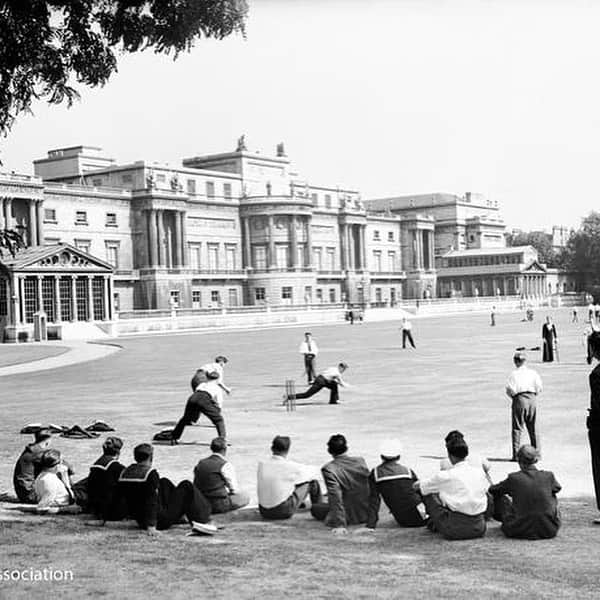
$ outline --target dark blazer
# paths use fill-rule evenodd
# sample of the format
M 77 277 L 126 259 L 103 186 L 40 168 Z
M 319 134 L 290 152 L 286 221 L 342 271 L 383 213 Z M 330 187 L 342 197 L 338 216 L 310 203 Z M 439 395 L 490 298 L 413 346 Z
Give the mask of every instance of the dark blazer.
M 343 527 L 347 525 L 363 523 L 367 522 L 369 502 L 369 471 L 365 461 L 362 457 L 351 457 L 344 454 L 336 458 L 322 467 L 322 474 L 327 488 L 329 509 L 325 523 L 332 527 Z
M 505 494 L 512 498 L 512 508 L 504 518 L 502 528 L 507 536 L 531 539 L 554 537 L 561 524 L 556 494 L 562 489 L 552 472 L 539 470 L 533 466 L 518 472 L 510 473 L 504 481 L 490 487 L 489 491 L 495 497 L 501 496 Z

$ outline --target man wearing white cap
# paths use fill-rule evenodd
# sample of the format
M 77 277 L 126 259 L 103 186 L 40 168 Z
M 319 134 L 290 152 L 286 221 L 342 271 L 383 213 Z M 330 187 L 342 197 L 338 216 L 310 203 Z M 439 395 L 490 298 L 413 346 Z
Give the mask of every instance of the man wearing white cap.
M 413 484 L 418 478 L 411 469 L 399 463 L 402 450 L 400 442 L 394 438 L 383 442 L 380 448 L 382 463 L 372 470 L 369 476 L 370 492 L 367 525 L 367 529 L 375 529 L 378 519 L 381 497 L 399 525 L 405 527 L 419 527 L 426 524 L 426 511 L 420 494 L 413 488 Z
M 506 393 L 512 400 L 512 461 L 517 462 L 517 454 L 521 444 L 521 434 L 527 428 L 531 444 L 540 452 L 540 441 L 536 423 L 536 405 L 537 397 L 542 391 L 542 382 L 538 373 L 525 365 L 526 355 L 522 352 L 515 352 L 513 359 L 516 369 L 510 374 L 506 386 Z

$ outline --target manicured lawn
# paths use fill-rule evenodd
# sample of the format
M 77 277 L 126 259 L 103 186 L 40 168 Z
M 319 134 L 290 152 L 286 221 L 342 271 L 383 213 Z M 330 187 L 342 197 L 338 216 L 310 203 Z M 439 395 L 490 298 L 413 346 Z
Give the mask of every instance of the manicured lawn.
M 68 347 L 39 345 L 33 343 L 29 344 L 0 344 L 0 368 L 12 365 L 40 360 L 46 358 L 62 354 L 68 351 Z
M 330 434 L 341 432 L 348 437 L 351 453 L 363 455 L 371 467 L 377 463 L 378 443 L 388 436 L 400 437 L 405 447 L 403 460 L 424 476 L 434 472 L 443 453 L 443 437 L 449 429 L 462 429 L 474 451 L 493 459 L 493 478 L 500 481 L 515 465 L 504 461 L 510 454 L 510 404 L 503 391 L 515 347 L 540 345 L 541 311 L 534 323 L 521 322 L 522 314 L 500 314 L 493 329 L 486 314 L 413 321 L 417 350 L 401 350 L 397 322 L 312 327 L 320 348 L 319 367 L 326 367 L 344 359 L 351 365 L 346 377 L 355 388 L 342 391 L 342 404 L 328 407 L 326 390 L 289 415 L 280 405 L 284 379 L 294 377 L 302 389 L 301 358 L 298 352 L 302 328 L 122 339 L 123 351 L 101 360 L 20 377 L 3 377 L 0 390 L 0 406 L 4 417 L 0 423 L 0 489 L 10 488 L 13 462 L 28 438 L 17 433 L 24 423 L 35 421 L 86 425 L 97 417 L 109 421 L 125 441 L 123 460 L 129 463 L 133 446 L 180 416 L 189 390 L 189 380 L 195 368 L 221 352 L 229 357 L 225 379 L 235 392 L 225 399 L 225 415 L 232 446 L 229 453 L 242 485 L 255 499 L 256 462 L 266 456 L 274 434 L 292 435 L 292 458 L 319 465 L 329 460 L 324 447 Z M 292 592 L 315 597 L 403 597 L 416 592 L 423 597 L 524 597 L 594 597 L 598 530 L 588 524 L 595 515 L 585 425 L 589 394 L 580 325 L 570 325 L 570 311 L 554 311 L 561 345 L 561 363 L 539 365 L 539 353 L 531 353 L 531 365 L 539 370 L 546 386 L 538 408 L 545 468 L 553 470 L 562 485 L 564 528 L 556 542 L 517 542 L 504 540 L 494 526 L 488 538 L 475 542 L 447 543 L 420 532 L 385 529 L 372 537 L 358 533 L 338 541 L 327 529 L 304 516 L 285 524 L 262 524 L 251 509 L 239 517 L 216 519 L 229 525 L 214 540 L 184 538 L 182 528 L 164 535 L 160 541 L 149 540 L 134 531 L 88 529 L 72 516 L 44 523 L 28 518 L 26 523 L 1 522 L 3 539 L 9 539 L 10 565 L 51 564 L 73 569 L 78 580 L 60 592 L 86 591 L 122 596 L 174 593 L 176 597 L 278 597 Z M 215 429 L 205 426 L 187 429 L 181 447 L 156 446 L 155 463 L 161 474 L 175 479 L 190 478 L 194 464 L 206 453 Z M 101 440 L 58 440 L 54 443 L 82 476 L 99 453 Z

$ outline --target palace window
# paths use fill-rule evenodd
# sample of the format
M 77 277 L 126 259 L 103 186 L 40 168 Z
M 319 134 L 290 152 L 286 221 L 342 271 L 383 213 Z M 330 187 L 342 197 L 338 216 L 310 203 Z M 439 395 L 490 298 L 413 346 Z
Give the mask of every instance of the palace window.
M 285 286 L 281 288 L 281 298 L 285 300 L 291 300 L 292 298 L 292 287 L 290 286 Z
M 259 287 L 255 288 L 255 300 L 260 301 L 264 301 L 266 298 L 266 292 L 264 287 Z
M 86 225 L 88 224 L 87 215 L 87 211 L 76 211 L 75 220 L 75 224 L 82 225 Z
M 192 195 L 196 194 L 196 181 L 193 179 L 188 179 L 187 182 L 187 190 L 188 194 L 192 194 Z
M 325 207 L 329 209 L 332 207 L 331 195 L 327 194 L 326 193 L 324 197 L 325 201 Z
M 44 211 L 44 222 L 56 223 L 57 222 L 56 217 L 56 210 L 52 208 L 45 208 Z
M 105 225 L 108 227 L 116 227 L 117 225 L 117 217 L 116 213 L 106 213 L 106 221 Z
M 92 180 L 92 184 L 94 187 L 98 187 L 102 186 L 103 182 L 104 181 L 100 178 L 95 178 L 93 179 Z
M 232 187 L 230 183 L 224 183 L 223 186 L 223 195 L 226 200 L 231 200 L 232 198 Z
M 394 272 L 398 271 L 397 270 L 397 256 L 395 251 L 389 251 L 388 253 L 388 257 L 389 271 Z
M 320 247 L 314 247 L 313 250 L 313 261 L 315 266 L 318 271 L 322 271 L 323 269 L 322 252 L 322 248 Z
M 252 247 L 253 259 L 252 263 L 254 268 L 258 270 L 262 270 L 266 269 L 267 265 L 267 249 L 265 245 L 253 245 Z
M 313 206 L 317 206 L 318 204 L 318 194 L 316 193 L 312 193 L 311 196 L 311 198 Z
M 211 302 L 213 303 L 220 304 L 220 294 L 219 290 L 212 290 L 211 293 Z
M 215 196 L 215 186 L 214 182 L 210 181 L 206 181 L 205 188 L 206 186 L 206 197 L 212 200 Z
M 326 268 L 330 271 L 335 271 L 336 269 L 335 258 L 335 248 L 327 248 L 327 261 Z
M 73 321 L 72 308 L 72 287 L 70 278 L 60 278 L 59 283 L 60 302 L 62 321 Z
M 6 316 L 8 313 L 8 280 L 0 279 L 0 316 Z
M 43 309 L 47 316 L 47 322 L 55 322 L 54 301 L 54 277 L 46 277 L 41 280 L 42 290 L 42 299 Z
M 37 301 L 37 278 L 26 277 L 23 281 L 24 301 L 23 301 L 25 316 L 25 322 L 29 323 L 33 323 L 33 314 L 38 310 Z
M 374 230 L 373 233 L 373 240 L 376 241 L 380 241 L 380 231 L 378 230 Z
M 201 243 L 190 243 L 189 246 L 190 257 L 191 267 L 197 270 L 201 268 Z
M 169 292 L 170 298 L 170 304 L 172 308 L 176 309 L 180 307 L 180 292 L 177 290 L 172 290 Z
M 208 268 L 214 271 L 218 270 L 219 266 L 218 255 L 218 244 L 208 244 Z
M 122 182 L 125 183 L 131 183 L 133 180 L 133 178 L 131 174 L 126 174 L 122 175 Z
M 238 306 L 238 290 L 235 288 L 230 288 L 228 291 L 228 304 L 231 308 L 232 307 Z
M 389 231 L 388 234 L 388 240 L 389 242 L 393 242 L 394 240 L 394 233 L 393 231 Z
M 335 303 L 336 301 L 336 291 L 334 288 L 330 288 L 329 291 L 329 302 L 331 303 Z
M 377 303 L 381 303 L 382 301 L 382 288 L 378 288 L 375 288 L 375 302 Z
M 192 308 L 200 308 L 201 306 L 201 290 L 192 290 Z
M 94 320 L 102 320 L 104 317 L 104 288 L 105 282 L 102 277 L 95 277 L 92 279 L 93 311 L 93 316 Z
M 119 245 L 120 245 L 118 241 L 105 241 L 106 253 L 106 258 L 108 263 L 112 265 L 115 269 L 119 269 Z
M 229 271 L 234 271 L 236 268 L 236 245 L 226 244 L 226 269 Z
M 88 282 L 87 278 L 76 278 L 76 297 L 77 319 L 79 321 L 85 321 L 89 319 L 88 310 Z
M 381 272 L 382 270 L 382 255 L 381 251 L 377 250 L 373 250 L 373 261 L 372 265 L 373 271 L 377 272 Z
M 323 290 L 320 288 L 315 289 L 316 301 L 318 303 L 322 303 L 323 299 Z

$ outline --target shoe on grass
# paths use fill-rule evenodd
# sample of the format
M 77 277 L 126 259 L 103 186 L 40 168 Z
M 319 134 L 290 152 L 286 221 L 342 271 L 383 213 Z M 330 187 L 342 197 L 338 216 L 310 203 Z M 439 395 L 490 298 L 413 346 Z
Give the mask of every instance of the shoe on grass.
M 210 523 L 206 523 L 192 522 L 192 531 L 187 535 L 192 535 L 196 534 L 203 535 L 215 535 L 217 532 L 217 528 L 214 524 Z

